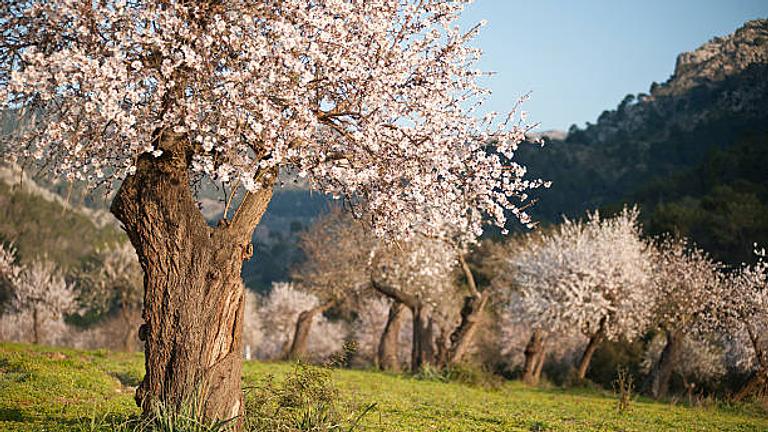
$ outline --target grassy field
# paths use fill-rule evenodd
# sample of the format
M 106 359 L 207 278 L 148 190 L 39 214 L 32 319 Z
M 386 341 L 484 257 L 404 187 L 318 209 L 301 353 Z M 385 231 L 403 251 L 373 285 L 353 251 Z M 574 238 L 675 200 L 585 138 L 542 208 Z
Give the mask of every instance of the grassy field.
M 333 377 L 343 404 L 351 412 L 372 403 L 377 405 L 363 420 L 363 430 L 368 431 L 768 431 L 768 417 L 764 409 L 756 405 L 694 407 L 675 406 L 642 400 L 633 401 L 629 412 L 618 413 L 616 400 L 610 393 L 591 390 L 530 389 L 516 382 L 505 383 L 498 389 L 490 390 L 459 384 L 435 382 L 368 371 L 334 370 Z M 93 419 L 97 423 L 106 417 L 126 418 L 138 413 L 133 401 L 133 389 L 143 374 L 142 355 L 98 351 L 86 352 L 0 343 L 0 431 L 89 431 L 97 429 L 91 426 Z M 291 370 L 292 365 L 249 362 L 245 366 L 244 386 L 258 385 L 269 374 L 279 379 Z

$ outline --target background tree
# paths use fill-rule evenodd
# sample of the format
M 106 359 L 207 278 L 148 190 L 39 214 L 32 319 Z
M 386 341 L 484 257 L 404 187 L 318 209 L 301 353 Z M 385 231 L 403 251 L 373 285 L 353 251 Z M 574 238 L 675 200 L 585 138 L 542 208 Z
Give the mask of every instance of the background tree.
M 411 326 L 409 309 L 400 303 L 396 303 L 383 296 L 377 296 L 368 298 L 356 306 L 356 317 L 353 323 L 353 336 L 357 345 L 356 358 L 369 364 L 373 364 L 382 369 L 396 372 L 401 370 L 401 365 L 408 365 L 411 359 L 411 346 L 413 332 Z
M 475 110 L 487 92 L 478 85 L 480 51 L 467 45 L 479 26 L 463 34 L 455 25 L 465 1 L 429 0 L 415 4 L 394 0 L 352 3 L 333 1 L 276 1 L 128 2 L 117 0 L 93 4 L 38 1 L 7 1 L 0 6 L 0 99 L 22 122 L 8 142 L 8 157 L 29 163 L 41 159 L 54 175 L 106 185 L 122 180 L 111 209 L 124 225 L 145 272 L 146 375 L 135 396 L 146 412 L 156 399 L 177 406 L 203 388 L 203 415 L 209 418 L 232 418 L 243 413 L 243 400 L 240 388 L 244 292 L 240 276 L 243 259 L 250 256 L 250 238 L 269 202 L 278 168 L 290 165 L 319 190 L 350 199 L 359 216 L 365 214 L 377 234 L 398 236 L 432 229 L 430 209 L 453 221 L 473 213 L 471 232 L 477 232 L 484 218 L 503 228 L 507 209 L 527 223 L 529 217 L 516 206 L 526 190 L 541 183 L 522 180 L 524 168 L 499 156 L 511 157 L 526 130 L 513 116 L 474 118 Z M 226 210 L 221 225 L 209 227 L 197 207 L 189 184 L 203 175 L 248 190 L 232 215 Z
M 702 250 L 694 246 L 689 247 L 687 239 L 662 238 L 656 247 L 652 276 L 657 299 L 654 303 L 653 320 L 663 334 L 665 345 L 651 371 L 649 379 L 650 394 L 655 398 L 665 397 L 668 392 L 670 379 L 675 368 L 681 361 L 681 351 L 687 339 L 697 336 L 692 334 L 703 320 L 709 320 L 710 306 L 713 300 L 723 295 L 721 265 L 715 262 Z M 687 341 L 689 346 L 696 341 Z
M 256 351 L 256 357 L 263 359 L 273 360 L 285 358 L 290 348 L 293 334 L 299 315 L 305 311 L 317 307 L 320 300 L 312 294 L 298 288 L 294 283 L 274 283 L 269 294 L 262 298 L 256 312 L 260 319 L 262 339 Z M 340 323 L 331 323 L 321 315 L 316 320 L 315 325 L 310 328 L 311 333 L 308 337 L 307 360 L 321 361 L 326 359 L 332 354 L 341 350 L 347 333 Z
M 292 271 L 292 279 L 319 299 L 319 303 L 310 309 L 300 312 L 287 358 L 298 359 L 305 355 L 308 343 L 308 338 L 314 318 L 333 307 L 351 309 L 364 297 L 371 294 L 370 289 L 370 257 L 377 243 L 376 239 L 359 223 L 349 216 L 336 209 L 318 219 L 307 231 L 300 235 L 299 245 L 306 259 Z
M 74 286 L 65 280 L 53 263 L 45 260 L 36 260 L 21 269 L 18 277 L 13 285 L 13 294 L 12 307 L 15 313 L 22 317 L 25 317 L 32 335 L 32 342 L 36 344 L 46 341 L 50 342 L 55 341 L 57 334 L 52 334 L 64 327 L 63 319 L 66 314 L 74 312 L 77 306 Z M 58 329 L 47 329 L 49 324 L 58 325 Z
M 394 244 L 382 244 L 375 252 L 372 263 L 373 268 L 371 278 L 374 288 L 397 304 L 402 304 L 411 311 L 413 329 L 411 370 L 417 371 L 425 364 L 439 365 L 441 355 L 445 358 L 447 351 L 448 332 L 452 329 L 450 314 L 455 312 L 456 296 L 455 269 L 457 264 L 456 253 L 453 247 L 441 239 L 436 239 L 419 236 L 408 241 Z
M 520 289 L 521 299 L 530 316 L 538 318 L 535 326 L 547 329 L 578 328 L 590 339 L 579 362 L 577 372 L 579 379 L 584 379 L 592 356 L 602 341 L 608 339 L 633 338 L 646 329 L 649 322 L 651 308 L 655 299 L 649 285 L 651 266 L 649 247 L 640 237 L 640 228 L 637 222 L 638 213 L 637 209 L 625 209 L 613 218 L 601 218 L 597 212 L 590 214 L 585 221 L 566 220 L 550 232 L 543 234 L 538 240 L 525 243 L 518 253 L 507 258 L 506 264 Z
M 2 316 L 10 306 L 10 302 L 13 296 L 13 285 L 18 278 L 20 272 L 20 268 L 16 262 L 16 251 L 12 244 L 6 245 L 0 242 L 0 316 Z
M 714 306 L 717 311 L 718 323 L 721 330 L 741 346 L 745 347 L 751 358 L 747 362 L 752 370 L 752 377 L 734 397 L 738 400 L 750 396 L 768 394 L 768 331 L 768 264 L 765 260 L 765 252 L 761 250 L 757 252 L 760 257 L 757 263 L 751 266 L 745 266 L 730 274 L 726 281 L 726 286 L 724 294 L 715 300 Z
M 81 294 L 81 300 L 89 306 L 93 312 L 99 315 L 114 315 L 120 322 L 121 338 L 121 348 L 126 351 L 133 351 L 139 339 L 137 330 L 141 322 L 141 310 L 143 302 L 143 274 L 135 252 L 132 246 L 126 242 L 101 250 L 87 266 L 85 271 L 78 276 Z

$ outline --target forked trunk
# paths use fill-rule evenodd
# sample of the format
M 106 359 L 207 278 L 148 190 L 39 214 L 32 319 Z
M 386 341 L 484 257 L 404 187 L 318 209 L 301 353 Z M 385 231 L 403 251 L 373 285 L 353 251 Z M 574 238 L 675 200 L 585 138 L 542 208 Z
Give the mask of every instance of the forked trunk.
M 525 359 L 522 378 L 525 383 L 529 385 L 534 385 L 538 384 L 538 380 L 536 374 L 539 364 L 543 362 L 540 355 L 543 350 L 543 332 L 539 329 L 534 330 L 524 351 Z
M 309 335 L 315 316 L 324 312 L 334 305 L 335 301 L 330 301 L 303 312 L 298 317 L 293 339 L 287 354 L 288 360 L 300 360 L 305 358 L 308 349 Z
M 451 343 L 448 358 L 449 364 L 457 364 L 463 361 L 468 352 L 478 328 L 482 317 L 482 313 L 489 297 L 484 293 L 474 293 L 476 294 L 465 297 L 463 306 L 460 313 L 461 317 L 461 321 L 459 325 L 450 336 Z
M 605 330 L 604 332 L 605 319 L 602 319 L 598 331 L 590 337 L 588 344 L 580 360 L 577 372 L 578 380 L 584 380 L 593 356 L 599 346 L 605 338 Z
M 136 251 L 145 274 L 145 283 L 143 318 L 145 322 L 140 331 L 144 345 L 146 374 L 136 393 L 136 402 L 147 415 L 158 402 L 176 410 L 186 404 L 195 404 L 205 420 L 226 420 L 241 416 L 243 412 L 243 396 L 240 386 L 242 363 L 241 337 L 244 305 L 244 290 L 240 275 L 243 259 L 248 256 L 250 236 L 269 200 L 271 189 L 245 197 L 231 225 L 225 223 L 218 227 L 209 227 L 196 205 L 190 190 L 188 171 L 190 153 L 178 138 L 164 135 L 155 145 L 164 152 L 161 157 L 143 155 L 138 160 L 136 173 L 126 178 L 114 199 L 111 210 L 122 223 Z
M 651 372 L 650 391 L 652 397 L 656 399 L 665 398 L 668 394 L 670 382 L 675 364 L 677 363 L 682 342 L 683 335 L 677 331 L 668 331 L 666 334 L 667 341 L 658 361 Z
M 389 310 L 387 323 L 381 336 L 377 354 L 377 362 L 380 369 L 389 371 L 400 372 L 400 363 L 398 355 L 398 346 L 399 336 L 406 309 L 402 303 L 397 302 L 393 302 Z

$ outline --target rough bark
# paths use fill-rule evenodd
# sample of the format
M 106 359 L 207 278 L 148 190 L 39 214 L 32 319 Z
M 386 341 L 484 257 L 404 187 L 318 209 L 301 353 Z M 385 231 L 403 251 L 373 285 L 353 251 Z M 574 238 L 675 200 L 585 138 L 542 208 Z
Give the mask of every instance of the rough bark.
M 652 397 L 656 399 L 665 398 L 668 394 L 670 381 L 672 376 L 674 367 L 678 360 L 683 336 L 679 331 L 667 331 L 666 334 L 667 341 L 658 361 L 655 365 L 651 373 L 650 384 L 650 392 Z
M 240 385 L 242 362 L 241 340 L 244 290 L 240 275 L 243 259 L 250 257 L 250 238 L 271 197 L 271 184 L 266 184 L 259 192 L 247 194 L 231 222 L 210 228 L 202 216 L 191 193 L 188 174 L 191 154 L 181 140 L 171 135 L 163 135 L 153 144 L 164 153 L 157 158 L 147 154 L 138 158 L 136 174 L 126 178 L 114 199 L 111 210 L 122 223 L 136 251 L 144 273 L 144 323 L 140 332 L 144 345 L 146 374 L 136 393 L 137 404 L 148 414 L 154 404 L 161 403 L 176 409 L 185 404 L 196 403 L 201 407 L 201 417 L 222 420 L 241 416 L 243 412 L 243 397 Z
M 588 344 L 580 360 L 577 371 L 577 375 L 580 380 L 584 380 L 594 353 L 605 338 L 604 334 L 605 334 L 604 328 L 605 322 L 605 318 L 602 318 L 598 331 L 590 337 Z
M 538 329 L 534 330 L 524 351 L 525 357 L 522 380 L 529 385 L 538 385 L 538 380 L 536 374 L 539 364 L 543 362 L 540 355 L 543 350 L 543 332 Z
M 400 372 L 400 363 L 398 355 L 398 348 L 399 334 L 402 326 L 402 322 L 405 315 L 405 305 L 398 302 L 393 302 L 389 310 L 388 319 L 380 340 L 378 348 L 377 359 L 378 367 L 382 370 Z
M 293 339 L 287 354 L 288 360 L 300 360 L 306 357 L 310 332 L 315 316 L 323 313 L 334 305 L 336 301 L 329 301 L 325 303 L 303 312 L 298 317 Z
M 470 295 L 465 297 L 463 305 L 460 314 L 461 320 L 459 325 L 450 336 L 450 347 L 448 355 L 448 363 L 453 364 L 460 363 L 466 356 L 479 326 L 485 306 L 488 302 L 489 296 L 488 292 L 479 292 L 473 273 L 463 257 L 459 256 L 459 261 L 466 280 Z
M 461 320 L 459 325 L 450 336 L 451 345 L 447 361 L 451 364 L 458 364 L 465 358 L 479 326 L 483 311 L 488 300 L 488 295 L 478 294 L 465 297 L 463 306 L 460 313 Z

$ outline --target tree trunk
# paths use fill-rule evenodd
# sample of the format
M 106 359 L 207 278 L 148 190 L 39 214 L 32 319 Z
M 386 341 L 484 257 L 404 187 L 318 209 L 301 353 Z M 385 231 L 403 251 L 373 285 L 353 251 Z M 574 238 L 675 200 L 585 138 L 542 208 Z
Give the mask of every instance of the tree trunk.
M 40 334 L 39 327 L 39 316 L 38 311 L 36 307 L 34 307 L 32 313 L 33 311 L 33 343 L 37 345 L 40 341 L 39 332 Z
M 207 420 L 225 420 L 243 415 L 243 396 L 240 386 L 242 363 L 241 338 L 244 302 L 244 288 L 240 276 L 243 258 L 249 258 L 251 234 L 271 198 L 271 183 L 255 193 L 247 193 L 231 223 L 224 222 L 218 227 L 210 227 L 202 216 L 191 193 L 188 171 L 191 153 L 182 139 L 165 134 L 153 144 L 164 153 L 158 159 L 146 153 L 139 158 L 136 173 L 124 180 L 112 204 L 111 210 L 122 223 L 136 251 L 145 274 L 144 310 L 141 336 L 145 344 L 145 377 L 136 392 L 136 401 L 146 414 L 151 413 L 153 405 L 161 402 L 173 410 L 194 402 L 200 409 L 200 416 Z M 242 417 L 236 425 L 242 428 Z
M 298 318 L 292 342 L 287 354 L 287 359 L 292 360 L 300 360 L 306 357 L 309 335 L 313 321 L 316 315 L 323 313 L 335 304 L 335 301 L 330 301 L 301 313 Z
M 674 367 L 678 360 L 680 350 L 683 336 L 680 331 L 667 331 L 666 334 L 667 341 L 658 361 L 655 365 L 651 373 L 650 390 L 652 397 L 656 399 L 665 398 L 669 390 L 669 385 L 672 375 Z
M 602 343 L 604 336 L 602 325 L 599 331 L 589 339 L 589 342 L 580 360 L 578 368 L 577 373 L 579 380 L 584 380 L 592 358 L 600 343 Z
M 546 353 L 547 351 L 546 346 L 542 346 L 542 347 L 536 358 L 534 371 L 533 376 L 533 382 L 537 385 L 540 381 L 543 368 L 546 358 Z
M 419 304 L 418 306 L 412 309 L 413 321 L 413 333 L 411 370 L 415 372 L 419 371 L 424 365 L 433 364 L 434 353 L 433 336 L 429 308 L 424 305 Z
M 470 348 L 480 322 L 484 308 L 488 300 L 488 296 L 483 293 L 476 293 L 476 294 L 465 297 L 463 306 L 460 313 L 461 317 L 461 321 L 459 325 L 450 336 L 451 346 L 449 353 L 448 362 L 452 364 L 460 363 L 465 357 Z
M 385 327 L 380 339 L 377 356 L 379 369 L 383 370 L 396 372 L 400 372 L 400 363 L 398 355 L 398 347 L 399 335 L 402 325 L 402 321 L 405 315 L 405 306 L 401 303 L 397 302 L 393 302 L 389 310 L 388 319 Z
M 534 385 L 538 384 L 538 380 L 536 376 L 536 372 L 540 361 L 540 355 L 543 350 L 543 332 L 539 329 L 534 330 L 528 343 L 525 348 L 525 359 L 522 380 L 529 385 Z

